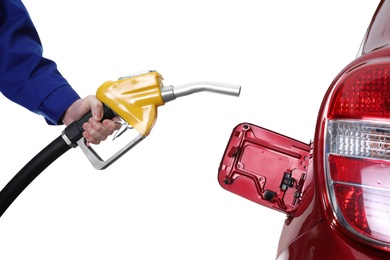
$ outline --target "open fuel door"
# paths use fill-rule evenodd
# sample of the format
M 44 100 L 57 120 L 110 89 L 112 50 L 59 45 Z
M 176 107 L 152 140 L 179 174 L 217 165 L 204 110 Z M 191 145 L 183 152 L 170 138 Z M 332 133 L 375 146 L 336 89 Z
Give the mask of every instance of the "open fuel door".
M 303 192 L 310 153 L 310 145 L 298 141 L 249 123 L 242 123 L 235 127 L 233 131 L 219 167 L 218 178 L 219 183 L 224 189 L 264 206 L 289 214 L 293 213 L 299 204 Z

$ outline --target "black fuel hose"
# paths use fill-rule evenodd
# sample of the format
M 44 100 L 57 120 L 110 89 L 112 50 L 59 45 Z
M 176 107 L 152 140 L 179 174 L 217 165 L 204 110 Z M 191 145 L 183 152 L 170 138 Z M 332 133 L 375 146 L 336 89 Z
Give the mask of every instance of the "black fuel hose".
M 0 218 L 3 214 L 13 202 L 36 177 L 58 158 L 61 156 L 71 148 L 77 147 L 77 143 L 82 137 L 83 130 L 82 125 L 92 117 L 92 113 L 87 113 L 84 117 L 66 127 L 61 136 L 60 136 L 55 139 L 28 162 L 7 184 L 0 192 Z M 102 120 L 114 118 L 115 114 L 110 108 L 104 105 L 104 115 Z
M 54 140 L 25 165 L 8 183 L 2 190 L 0 193 L 0 217 L 27 186 L 44 170 L 53 162 L 59 157 L 61 156 L 71 148 L 64 140 L 61 135 Z

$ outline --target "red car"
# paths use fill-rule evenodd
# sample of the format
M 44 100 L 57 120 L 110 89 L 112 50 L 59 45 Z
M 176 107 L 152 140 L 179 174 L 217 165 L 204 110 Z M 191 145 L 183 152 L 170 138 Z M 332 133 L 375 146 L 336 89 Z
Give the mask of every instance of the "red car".
M 234 128 L 219 167 L 218 180 L 223 188 L 261 205 L 285 213 L 287 217 L 280 238 L 276 259 L 390 259 L 390 58 L 390 1 L 381 1 L 374 15 L 361 45 L 358 57 L 345 67 L 335 78 L 325 95 L 319 111 L 313 142 L 307 144 L 250 123 L 241 123 Z

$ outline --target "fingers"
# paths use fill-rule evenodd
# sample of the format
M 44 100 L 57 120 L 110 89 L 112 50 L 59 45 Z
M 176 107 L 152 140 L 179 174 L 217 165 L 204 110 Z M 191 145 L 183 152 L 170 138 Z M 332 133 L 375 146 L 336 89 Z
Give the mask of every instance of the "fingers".
M 93 118 L 91 118 L 88 122 L 83 125 L 84 132 L 83 135 L 86 140 L 90 143 L 94 144 L 98 144 L 102 141 L 106 140 L 108 135 L 112 135 L 114 131 L 118 129 L 118 124 L 111 120 L 104 120 L 102 123 L 98 121 Z
M 98 144 L 102 141 L 106 140 L 108 136 L 113 134 L 114 131 L 120 128 L 120 125 L 114 122 L 115 119 L 111 120 L 104 120 L 103 122 L 99 122 L 102 120 L 104 111 L 103 110 L 103 105 L 95 96 L 91 95 L 81 99 L 77 100 L 68 108 L 63 118 L 63 124 L 68 125 L 74 121 L 78 120 L 88 112 L 91 111 L 92 113 L 92 118 L 90 118 L 88 122 L 83 125 L 84 130 L 83 135 L 87 142 L 93 144 Z

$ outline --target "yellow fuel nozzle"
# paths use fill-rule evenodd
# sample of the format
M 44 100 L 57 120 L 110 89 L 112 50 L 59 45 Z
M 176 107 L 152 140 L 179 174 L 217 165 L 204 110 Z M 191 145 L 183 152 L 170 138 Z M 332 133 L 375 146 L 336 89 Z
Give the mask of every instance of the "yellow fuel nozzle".
M 109 107 L 119 116 L 140 133 L 144 136 L 147 136 L 152 128 L 157 117 L 157 107 L 165 104 L 161 94 L 162 84 L 163 77 L 156 71 L 148 71 L 150 72 L 141 73 L 136 75 L 123 77 L 116 81 L 107 81 L 98 88 L 96 95 L 98 99 Z
M 125 153 L 145 138 L 150 132 L 157 118 L 157 107 L 164 105 L 167 102 L 175 99 L 179 97 L 199 92 L 206 91 L 236 96 L 239 96 L 241 87 L 237 85 L 206 81 L 198 82 L 177 86 L 168 86 L 164 87 L 162 83 L 163 78 L 157 71 L 147 71 L 144 72 L 119 78 L 117 81 L 107 81 L 98 88 L 96 95 L 99 100 L 110 108 L 117 115 L 133 128 L 138 131 L 138 136 L 132 140 L 125 146 L 107 160 L 103 160 L 93 149 L 91 146 L 87 145 L 84 138 L 77 142 L 79 146 L 96 169 L 105 169 Z

